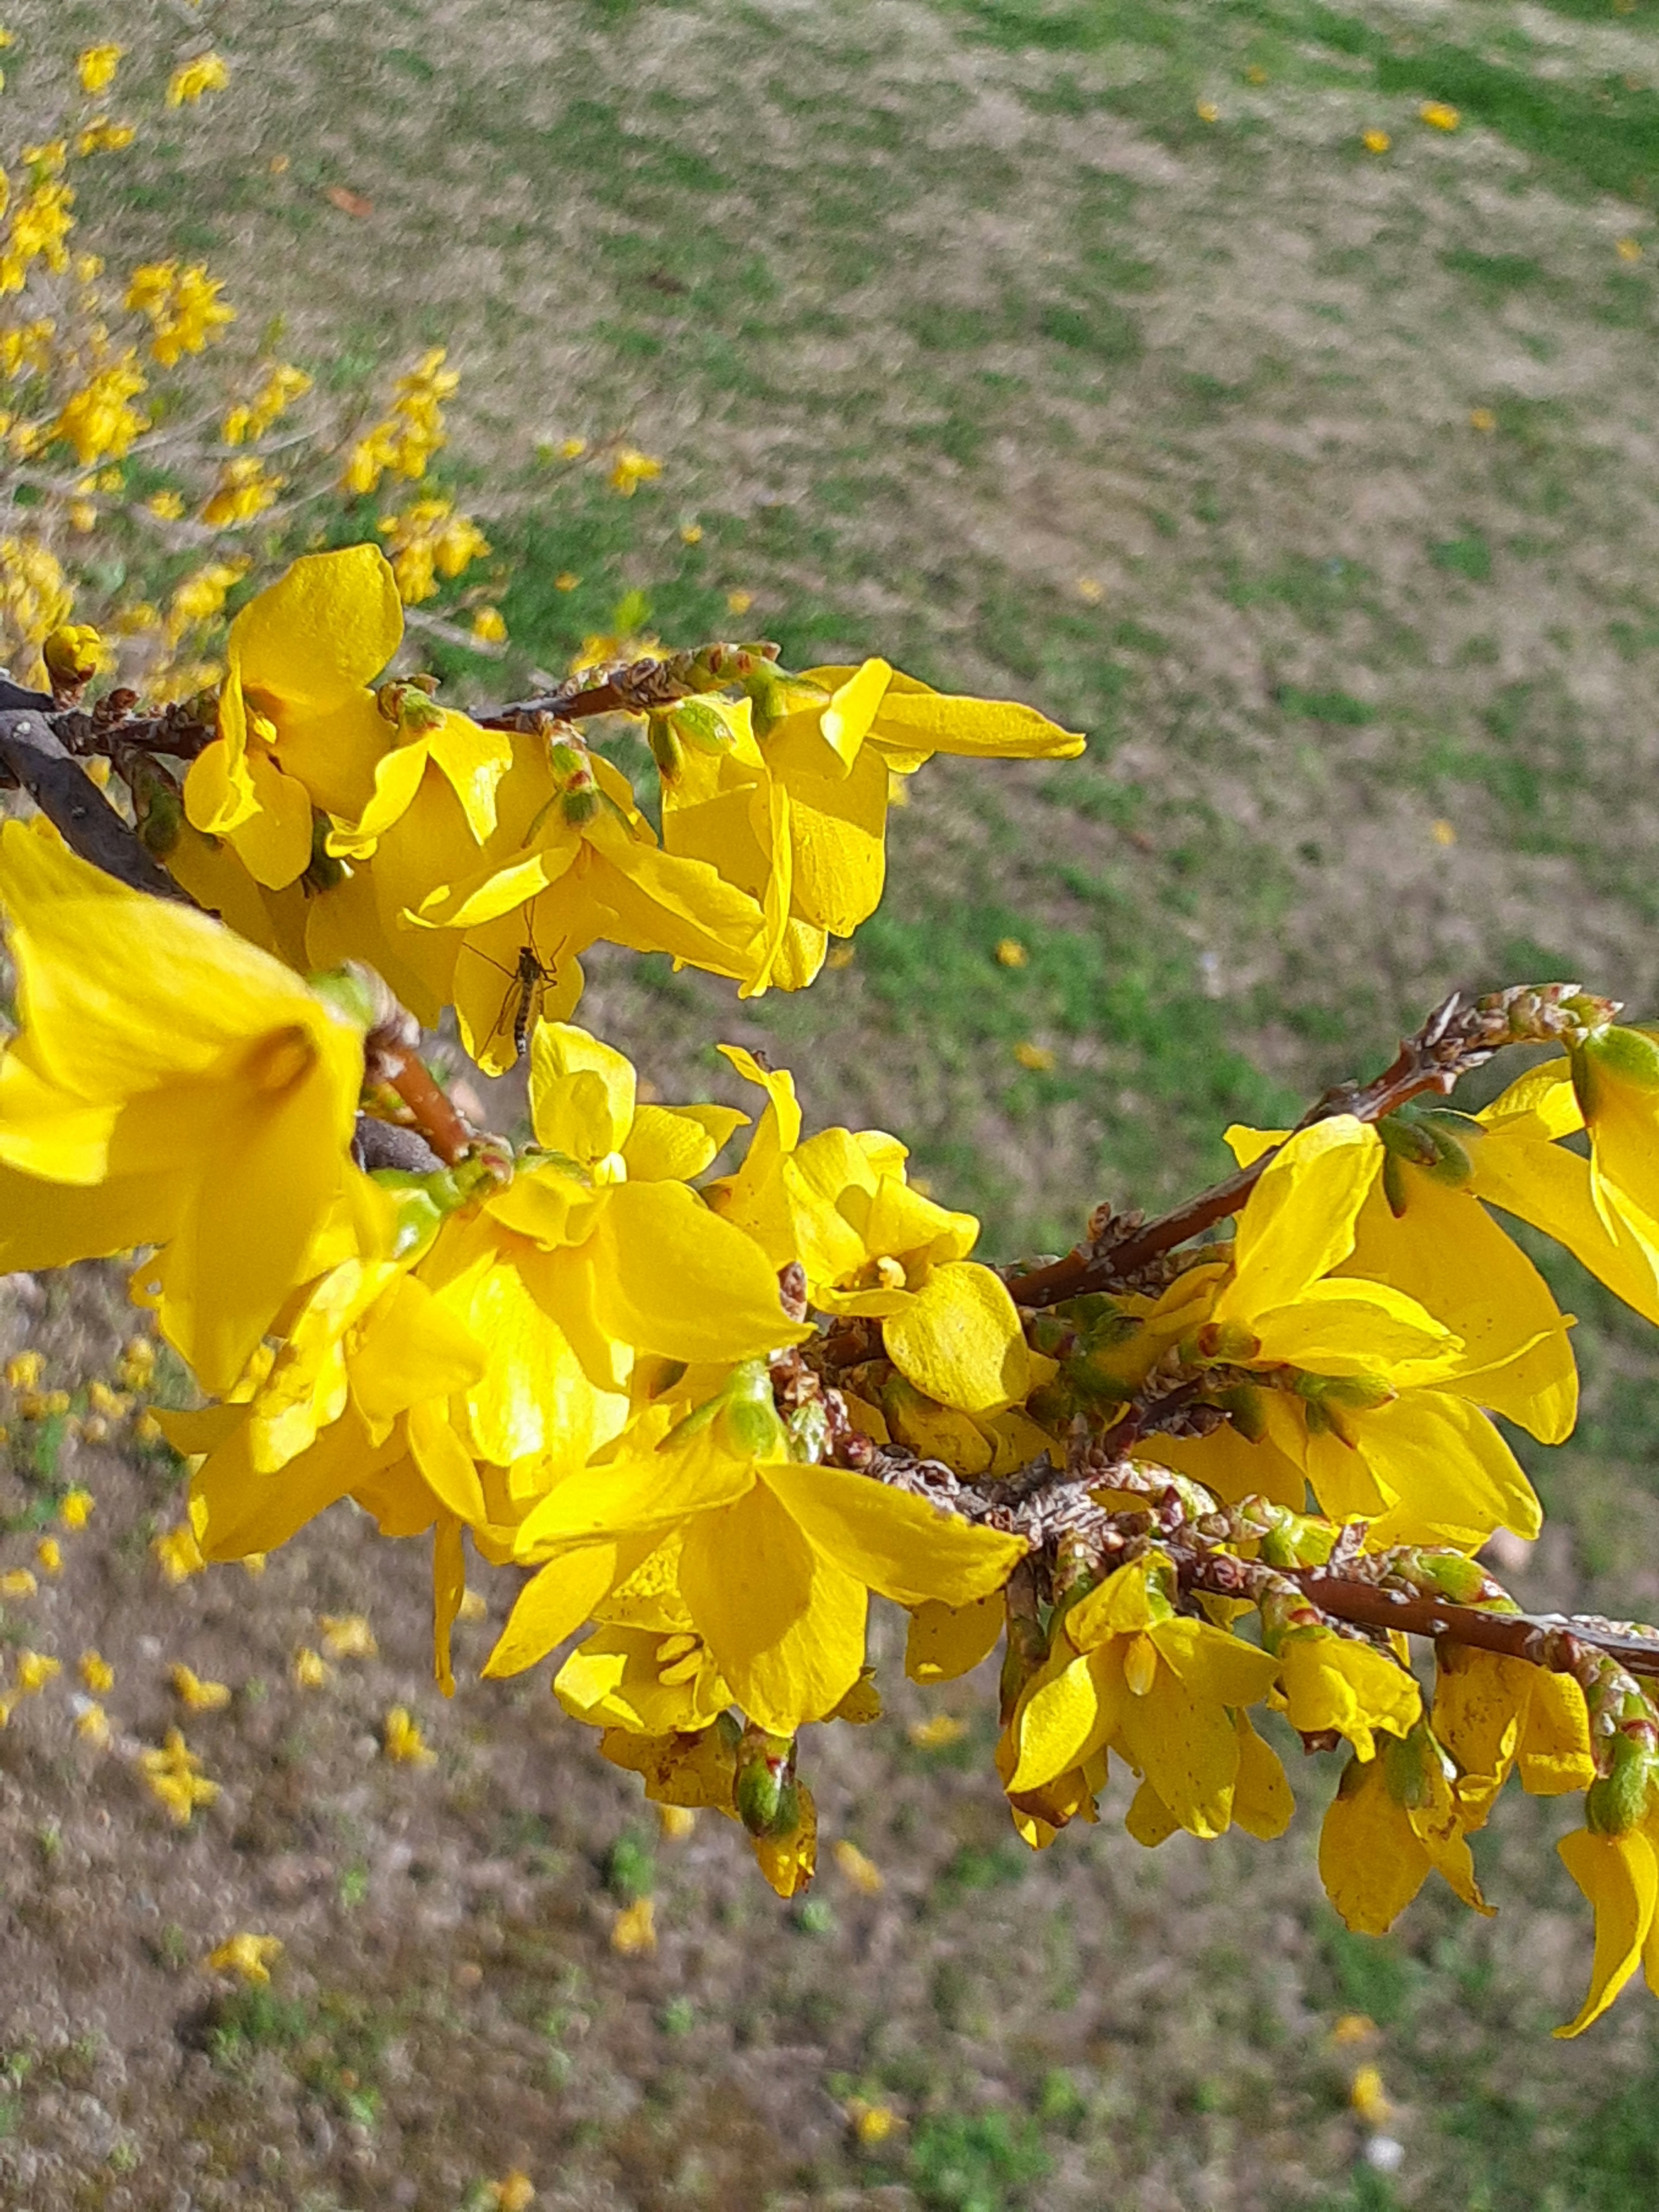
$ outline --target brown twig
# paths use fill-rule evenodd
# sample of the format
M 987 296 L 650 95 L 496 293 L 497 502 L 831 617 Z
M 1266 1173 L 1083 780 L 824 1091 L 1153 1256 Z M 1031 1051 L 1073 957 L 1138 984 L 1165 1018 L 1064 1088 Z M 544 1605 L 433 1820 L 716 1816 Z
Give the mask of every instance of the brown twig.
M 416 1128 L 446 1166 L 454 1166 L 467 1155 L 474 1142 L 471 1132 L 413 1048 L 402 1048 L 386 1055 L 386 1079 L 410 1114 Z
M 132 828 L 120 816 L 58 737 L 46 714 L 29 709 L 0 710 L 0 768 L 7 778 L 24 788 L 77 855 L 132 890 L 190 904 L 187 894 L 164 872 Z
M 1595 1019 L 1611 1020 L 1620 1009 L 1611 1001 L 1585 999 L 1575 983 L 1516 987 L 1468 1002 L 1456 992 L 1445 1000 L 1415 1035 L 1403 1042 L 1391 1066 L 1366 1084 L 1344 1084 L 1327 1091 L 1297 1124 L 1297 1131 L 1340 1114 L 1374 1123 L 1426 1092 L 1449 1095 L 1459 1079 L 1507 1044 L 1559 1042 Z M 1237 1212 L 1279 1150 L 1274 1146 L 1250 1164 L 1158 1218 L 1102 1247 L 1085 1244 L 1043 1267 L 1007 1276 L 1008 1289 L 1016 1304 L 1036 1309 L 1129 1281 L 1150 1263 Z

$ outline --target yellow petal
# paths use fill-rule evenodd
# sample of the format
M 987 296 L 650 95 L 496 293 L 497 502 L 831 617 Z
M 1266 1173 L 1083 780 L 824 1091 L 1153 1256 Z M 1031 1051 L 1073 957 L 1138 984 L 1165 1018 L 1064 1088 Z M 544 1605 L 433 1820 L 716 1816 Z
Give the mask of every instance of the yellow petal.
M 1389 1405 L 1355 1416 L 1355 1431 L 1365 1463 L 1395 1504 L 1372 1533 L 1374 1542 L 1443 1541 L 1472 1547 L 1504 1526 L 1530 1540 L 1539 1534 L 1543 1516 L 1534 1491 L 1494 1424 L 1468 1401 L 1447 1390 L 1407 1390 Z M 1320 1480 L 1310 1459 L 1316 1490 Z
M 1174 1618 L 1153 1625 L 1147 1632 L 1163 1662 L 1180 1677 L 1194 1696 L 1231 1706 L 1246 1706 L 1265 1697 L 1278 1676 L 1279 1662 L 1270 1655 L 1207 1622 L 1184 1618 Z
M 483 1670 L 487 1678 L 501 1678 L 532 1667 L 581 1626 L 618 1581 L 623 1580 L 649 1547 L 646 1540 L 637 1539 L 599 1542 L 566 1551 L 546 1565 L 523 1587 L 506 1626 Z
M 1387 1195 L 1379 1177 L 1359 1214 L 1354 1249 L 1341 1272 L 1390 1285 L 1432 1310 L 1463 1342 L 1464 1349 L 1449 1377 L 1480 1404 L 1522 1425 L 1542 1442 L 1560 1443 L 1572 1431 L 1577 1405 L 1577 1372 L 1563 1317 L 1538 1271 L 1470 1192 L 1450 1188 L 1422 1169 L 1398 1161 Z
M 915 1387 L 942 1403 L 971 1413 L 992 1413 L 1024 1399 L 1030 1387 L 1029 1359 L 1019 1316 L 1004 1283 L 987 1267 L 963 1260 L 935 1268 L 905 1310 L 883 1323 L 883 1337 L 888 1356 Z
M 1160 1666 L 1149 1694 L 1126 1701 L 1120 1717 L 1118 1739 L 1125 1753 L 1146 1778 L 1182 1826 L 1200 1838 L 1211 1838 L 1230 1826 L 1240 1753 L 1237 1732 L 1228 1711 L 1208 1695 L 1194 1690 L 1167 1666 Z
M 843 781 L 823 777 L 804 778 L 791 786 L 789 817 L 793 868 L 792 896 L 795 916 L 814 927 L 842 937 L 852 935 L 879 903 L 885 878 L 884 832 L 888 802 L 888 769 L 874 749 L 866 749 Z
M 1010 1726 L 1014 1760 L 1006 1784 L 1011 1793 L 1025 1793 L 1041 1787 L 1079 1765 L 1116 1731 L 1126 1702 L 1121 1658 L 1109 1646 L 1069 1658 L 1063 1645 L 1043 1666 L 1023 1695 Z
M 713 1212 L 687 1188 L 675 1183 L 623 1183 L 611 1188 L 585 1252 L 592 1272 L 592 1311 L 601 1329 L 638 1350 L 690 1362 L 735 1362 L 801 1340 L 811 1330 L 787 1321 L 781 1310 L 775 1273 L 757 1243 Z
M 313 811 L 309 797 L 302 784 L 283 773 L 263 750 L 256 750 L 248 760 L 248 771 L 257 802 L 257 811 L 228 834 L 257 884 L 277 890 L 295 881 L 309 866 L 313 854 Z
M 817 1548 L 879 1594 L 902 1604 L 917 1605 L 931 1599 L 961 1607 L 1000 1589 L 1027 1547 L 1022 1538 L 976 1527 L 920 1498 L 844 1469 L 793 1463 L 763 1465 L 758 1474 Z
M 1252 1325 L 1255 1314 L 1293 1306 L 1310 1285 L 1346 1257 L 1352 1249 L 1357 1215 L 1382 1163 L 1382 1144 L 1375 1130 L 1349 1115 L 1330 1117 L 1294 1134 L 1266 1169 L 1239 1216 L 1234 1252 L 1235 1279 L 1216 1304 L 1216 1318 Z
M 1534 1134 L 1515 1133 L 1500 1123 L 1471 1146 L 1473 1190 L 1489 1202 L 1535 1226 L 1565 1247 L 1626 1304 L 1649 1321 L 1659 1322 L 1659 1231 L 1651 1238 L 1638 1234 L 1626 1219 L 1617 1215 L 1609 1224 L 1595 1206 L 1589 1164 L 1557 1144 Z
M 1231 1808 L 1235 1822 L 1250 1834 L 1262 1840 L 1274 1840 L 1287 1829 L 1294 1810 L 1293 1796 L 1281 1760 L 1256 1732 L 1242 1710 L 1235 1716 L 1239 1747 L 1239 1764 Z
M 1563 1838 L 1556 1847 L 1571 1875 L 1595 1910 L 1595 1946 L 1589 1990 L 1578 2014 L 1570 2024 L 1553 2031 L 1558 2038 L 1575 2038 L 1604 2013 L 1634 1973 L 1654 1923 L 1659 1893 L 1659 1865 L 1648 1837 L 1638 1829 L 1617 1837 L 1580 1829 Z
M 635 1120 L 636 1081 L 635 1068 L 623 1054 L 573 1024 L 543 1020 L 538 1026 L 531 1047 L 530 1109 L 538 1143 L 586 1164 L 622 1149 Z
M 782 1735 L 833 1711 L 857 1680 L 864 1660 L 866 1596 L 864 1586 L 811 1545 L 785 1508 L 763 1485 L 757 1485 L 745 1497 L 721 1510 L 699 1515 L 687 1528 L 681 1557 L 680 1589 L 688 1609 L 742 1709 L 762 1727 Z
M 995 1648 L 1004 1626 L 1005 1607 L 1000 1595 L 993 1595 L 958 1607 L 932 1600 L 912 1610 L 908 1631 L 905 1669 L 908 1678 L 926 1684 L 957 1679 L 980 1664 Z
M 390 661 L 403 637 L 402 608 L 392 569 L 377 545 L 364 544 L 337 551 L 304 556 L 240 611 L 231 626 L 230 647 L 241 664 L 245 685 L 282 700 L 319 708 L 335 705 L 372 680 Z
M 1419 1717 L 1422 1699 L 1415 1679 L 1387 1655 L 1370 1645 L 1328 1632 L 1296 1632 L 1285 1638 L 1279 1656 L 1285 1711 L 1293 1728 L 1310 1734 L 1334 1729 L 1352 1741 L 1363 1759 L 1374 1753 L 1374 1729 L 1404 1736 Z
M 1429 1853 L 1412 1827 L 1407 1814 L 1389 1793 L 1382 1759 L 1355 1760 L 1350 1762 L 1322 1826 L 1318 1859 L 1321 1876 L 1332 1905 L 1351 1931 L 1382 1936 L 1417 1894 L 1431 1866 Z
M 708 1167 L 736 1129 L 750 1118 L 736 1109 L 709 1105 L 674 1108 L 647 1104 L 636 1108 L 631 1130 L 621 1149 L 630 1181 L 689 1181 Z
M 1595 1767 L 1584 1692 L 1572 1676 L 1534 1668 L 1516 1756 L 1523 1787 L 1531 1794 L 1556 1795 L 1588 1787 L 1595 1778 Z

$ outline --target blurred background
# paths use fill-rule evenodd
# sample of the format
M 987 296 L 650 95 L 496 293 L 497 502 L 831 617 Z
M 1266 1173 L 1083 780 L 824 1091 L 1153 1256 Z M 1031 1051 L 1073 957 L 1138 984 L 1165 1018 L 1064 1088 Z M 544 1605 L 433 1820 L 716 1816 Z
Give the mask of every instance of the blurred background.
M 1229 1119 L 1271 1120 L 1342 1075 L 1370 1072 L 1448 988 L 1566 977 L 1659 1008 L 1653 675 L 1659 664 L 1654 337 L 1659 327 L 1659 9 L 1649 0 L 747 0 L 22 2 L 8 16 L 29 70 L 64 72 L 95 38 L 130 43 L 131 84 L 159 86 L 182 38 L 215 40 L 232 82 L 85 179 L 80 214 L 111 258 L 205 258 L 250 326 L 283 316 L 282 350 L 348 402 L 434 344 L 464 376 L 437 474 L 486 529 L 506 657 L 425 632 L 417 653 L 464 696 L 502 698 L 604 635 L 775 637 L 792 666 L 879 653 L 940 687 L 1018 696 L 1091 738 L 1077 763 L 931 766 L 893 820 L 886 903 L 808 995 L 750 1002 L 653 961 L 596 957 L 580 1018 L 627 1048 L 667 1100 L 729 1096 L 717 1036 L 793 1067 L 810 1118 L 899 1131 L 937 1197 L 981 1213 L 988 1256 L 1067 1246 L 1096 1200 L 1158 1206 L 1218 1170 Z M 167 1587 L 150 1544 L 178 1516 L 180 1466 L 161 1445 L 86 1430 L 127 1329 L 108 1276 L 0 1289 L 0 1357 L 36 1348 L 72 1410 L 17 1423 L 0 1460 L 6 1567 L 33 1558 L 41 1484 L 68 1474 L 98 1501 L 58 1576 L 0 1612 L 0 1635 L 65 1668 L 0 1735 L 0 2197 L 21 2212 L 523 2206 L 744 2212 L 799 2207 L 1644 2212 L 1659 2198 L 1659 2008 L 1637 1991 L 1580 2045 L 1552 2042 L 1589 1970 L 1589 1923 L 1550 1847 L 1571 1808 L 1508 1800 L 1474 1847 L 1492 1921 L 1430 1889 L 1386 1942 L 1347 1936 L 1322 1902 L 1312 1850 L 1331 1775 L 1295 1765 L 1305 1804 L 1289 1844 L 1137 1846 L 1109 1816 L 1035 1857 L 1014 1839 L 988 1769 L 994 1685 L 978 1677 L 926 1698 L 900 1678 L 897 1617 L 877 1624 L 887 1715 L 806 1744 L 827 1848 L 811 1899 L 778 1905 L 724 1823 L 672 1836 L 531 1678 L 439 1698 L 428 1679 L 424 1547 L 370 1546 L 342 1507 L 250 1579 L 228 1567 Z M 1551 1528 L 1502 1562 L 1525 1600 L 1627 1613 L 1659 1603 L 1659 1372 L 1647 1334 L 1554 1261 L 1587 1378 L 1579 1436 L 1535 1468 Z M 179 1713 L 170 1666 L 227 1682 L 229 1705 L 185 1724 L 222 1795 L 187 1832 L 72 1727 L 74 1658 L 93 1644 L 114 1665 L 118 1730 L 152 1745 Z M 283 1942 L 270 1988 L 204 1974 L 202 1955 L 239 1929 Z M 392 1701 L 416 1713 L 436 1765 L 387 1764 L 375 1733 Z M 325 1617 L 366 1617 L 312 1690 L 291 1674 Z M 624 498 L 593 460 L 627 446 L 661 465 Z M 476 1666 L 512 1596 L 501 1577 L 463 1638 Z M 617 1948 L 618 1914 L 650 1895 L 655 1949 Z

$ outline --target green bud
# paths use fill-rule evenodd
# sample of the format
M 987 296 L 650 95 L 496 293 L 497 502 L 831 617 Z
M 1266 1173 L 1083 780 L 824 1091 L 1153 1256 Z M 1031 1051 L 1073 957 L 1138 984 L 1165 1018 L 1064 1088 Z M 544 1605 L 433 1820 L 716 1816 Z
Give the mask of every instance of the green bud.
M 1639 1736 L 1620 1730 L 1610 1739 L 1608 1771 L 1592 1784 L 1586 1796 L 1586 1824 L 1594 1832 L 1613 1835 L 1624 1834 L 1641 1820 L 1647 1808 L 1659 1763 L 1649 1744 Z
M 1051 1312 L 1039 1311 L 1027 1325 L 1028 1340 L 1035 1350 L 1049 1358 L 1063 1358 L 1074 1343 L 1076 1333 L 1072 1326 Z
M 1423 1720 L 1419 1719 L 1404 1737 L 1384 1736 L 1380 1754 L 1384 1760 L 1384 1778 L 1394 1802 L 1407 1808 L 1420 1808 L 1433 1802 L 1435 1778 L 1450 1782 L 1455 1771 Z
M 665 781 L 672 782 L 681 775 L 684 766 L 684 749 L 666 715 L 653 714 L 648 717 L 647 731 L 647 741 L 660 776 Z
M 1323 1565 L 1329 1558 L 1338 1532 L 1333 1523 L 1322 1518 L 1306 1516 L 1259 1500 L 1251 1508 L 1251 1519 L 1267 1517 L 1268 1525 L 1260 1544 L 1260 1556 L 1266 1565 L 1282 1570 Z
M 753 704 L 753 722 L 757 736 L 763 738 L 776 723 L 793 713 L 823 708 L 831 695 L 822 686 L 779 669 L 769 662 L 763 662 L 751 668 L 741 679 L 743 688 Z
M 1417 1549 L 1401 1557 L 1401 1570 L 1420 1586 L 1426 1584 L 1455 1603 L 1475 1603 L 1486 1591 L 1487 1577 L 1477 1561 L 1454 1551 Z
M 1255 1358 L 1261 1350 L 1260 1340 L 1240 1323 L 1230 1322 L 1204 1323 L 1180 1345 L 1181 1356 L 1184 1363 L 1194 1365 L 1246 1364 Z
M 792 1459 L 806 1463 L 819 1464 L 825 1459 L 830 1442 L 829 1413 L 822 1398 L 813 1398 L 793 1410 L 784 1422 Z
M 170 783 L 160 778 L 149 778 L 136 793 L 138 834 L 141 842 L 154 856 L 163 860 L 174 850 L 182 832 L 184 815 L 181 794 Z
M 352 964 L 329 970 L 314 972 L 307 979 L 309 988 L 350 1026 L 366 1033 L 374 1026 L 376 1018 L 375 1002 L 366 971 Z
M 738 1748 L 734 1800 L 738 1815 L 748 1832 L 756 1837 L 788 1834 L 799 1819 L 799 1799 L 794 1780 L 795 1738 L 772 1735 L 750 1722 L 744 1729 Z
M 579 828 L 592 821 L 599 811 L 601 794 L 594 787 L 568 790 L 561 796 L 560 809 L 563 819 L 570 826 Z
M 1372 1411 L 1393 1401 L 1397 1394 L 1394 1388 L 1378 1377 L 1364 1376 L 1334 1377 L 1310 1374 L 1297 1374 L 1293 1386 L 1297 1395 L 1328 1409 L 1332 1405 L 1355 1411 Z

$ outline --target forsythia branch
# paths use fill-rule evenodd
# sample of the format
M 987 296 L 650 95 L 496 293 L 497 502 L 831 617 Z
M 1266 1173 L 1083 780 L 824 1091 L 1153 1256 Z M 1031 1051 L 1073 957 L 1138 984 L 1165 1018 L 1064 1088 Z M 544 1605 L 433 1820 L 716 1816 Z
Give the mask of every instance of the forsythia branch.
M 56 733 L 46 714 L 32 708 L 0 709 L 0 766 L 8 779 L 25 789 L 75 853 L 131 889 L 167 899 L 188 902 L 186 894 L 150 855 L 136 832 L 115 810 Z

